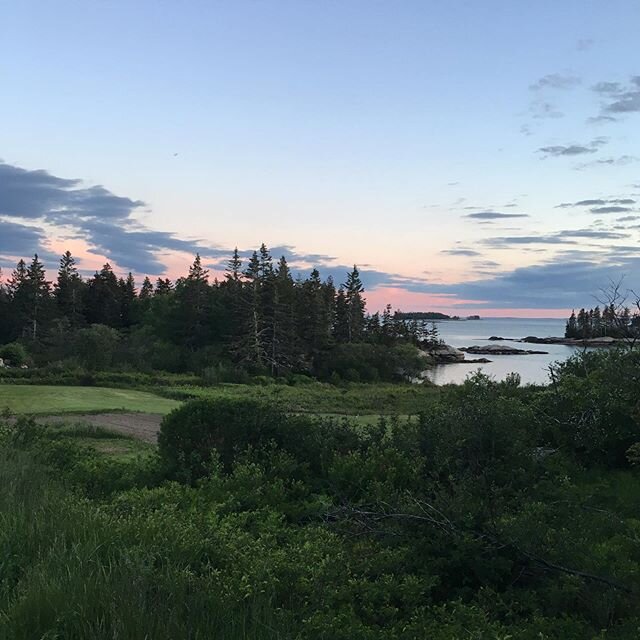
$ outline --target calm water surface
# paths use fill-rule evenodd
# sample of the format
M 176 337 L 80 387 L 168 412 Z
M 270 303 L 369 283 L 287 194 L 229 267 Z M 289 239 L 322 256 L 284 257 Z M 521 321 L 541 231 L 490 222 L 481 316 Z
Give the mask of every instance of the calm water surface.
M 479 369 L 498 380 L 502 379 L 511 372 L 519 373 L 523 383 L 548 384 L 548 367 L 552 362 L 564 360 L 575 352 L 576 347 L 561 345 L 540 345 L 520 343 L 507 339 L 499 341 L 488 341 L 489 336 L 518 339 L 528 336 L 547 337 L 564 336 L 565 321 L 561 319 L 484 318 L 480 320 L 470 321 L 440 321 L 436 323 L 442 340 L 447 344 L 456 347 L 466 347 L 474 345 L 503 344 L 522 349 L 547 351 L 548 355 L 483 356 L 470 354 L 466 357 L 473 359 L 485 357 L 493 361 L 486 364 L 467 364 L 459 363 L 434 366 L 428 373 L 428 379 L 438 385 L 463 382 L 469 374 Z

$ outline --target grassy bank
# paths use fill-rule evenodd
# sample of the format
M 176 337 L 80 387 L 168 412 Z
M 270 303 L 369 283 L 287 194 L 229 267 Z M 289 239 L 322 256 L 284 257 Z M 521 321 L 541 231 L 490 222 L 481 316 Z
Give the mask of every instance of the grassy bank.
M 13 413 L 40 415 L 125 411 L 165 414 L 178 406 L 181 401 L 197 398 L 229 398 L 262 400 L 276 403 L 290 413 L 305 413 L 335 417 L 348 416 L 363 424 L 375 423 L 380 415 L 411 415 L 417 413 L 437 396 L 438 388 L 409 385 L 373 384 L 352 384 L 342 388 L 320 382 L 296 386 L 276 384 L 261 385 L 223 384 L 209 387 L 191 386 L 177 386 L 156 387 L 155 393 L 117 388 L 70 386 L 24 385 L 0 385 L 0 411 L 7 408 Z
M 141 391 L 98 387 L 76 387 L 25 385 L 0 385 L 0 410 L 8 409 L 14 413 L 41 415 L 64 413 L 85 413 L 103 411 L 126 411 L 165 414 L 179 405 L 178 401 Z

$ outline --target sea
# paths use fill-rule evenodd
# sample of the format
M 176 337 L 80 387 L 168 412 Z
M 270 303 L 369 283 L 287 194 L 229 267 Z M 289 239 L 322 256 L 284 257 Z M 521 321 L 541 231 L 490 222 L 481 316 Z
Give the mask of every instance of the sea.
M 480 370 L 498 380 L 503 380 L 510 372 L 517 372 L 520 376 L 523 384 L 549 384 L 549 367 L 552 363 L 565 360 L 579 348 L 565 345 L 545 345 L 521 343 L 514 341 L 527 336 L 546 337 L 564 337 L 565 319 L 487 318 L 477 320 L 443 320 L 435 323 L 439 331 L 439 337 L 447 344 L 457 348 L 475 345 L 490 345 L 503 344 L 522 349 L 546 351 L 547 355 L 466 355 L 471 359 L 486 357 L 492 363 L 478 364 L 459 363 L 436 365 L 426 373 L 427 379 L 437 385 L 462 383 L 473 372 Z M 499 341 L 488 341 L 492 335 L 505 338 Z

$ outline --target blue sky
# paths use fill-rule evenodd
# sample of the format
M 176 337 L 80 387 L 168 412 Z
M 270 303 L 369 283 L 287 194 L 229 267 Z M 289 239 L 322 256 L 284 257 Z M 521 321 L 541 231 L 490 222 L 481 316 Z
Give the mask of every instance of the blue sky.
M 235 245 L 246 251 L 263 242 L 286 253 L 301 270 L 316 265 L 338 277 L 353 261 L 362 266 L 372 306 L 388 300 L 404 308 L 463 309 L 538 314 L 589 304 L 599 288 L 623 275 L 631 287 L 640 273 L 640 58 L 637 45 L 640 4 L 634 1 L 334 2 L 1 2 L 0 40 L 2 93 L 0 105 L 0 262 L 6 269 L 20 256 L 37 250 L 50 260 L 68 244 L 88 271 L 108 258 L 122 271 L 177 275 L 185 269 L 192 251 L 200 250 L 214 268 Z

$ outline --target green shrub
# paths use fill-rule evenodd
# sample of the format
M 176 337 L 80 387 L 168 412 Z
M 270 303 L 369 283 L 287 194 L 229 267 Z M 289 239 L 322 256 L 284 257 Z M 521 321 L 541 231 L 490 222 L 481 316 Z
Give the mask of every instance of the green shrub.
M 23 345 L 17 342 L 13 342 L 2 346 L 0 346 L 0 357 L 6 362 L 4 363 L 15 367 L 19 367 L 27 363 L 28 357 L 27 351 Z
M 214 450 L 225 468 L 229 469 L 237 453 L 250 445 L 257 446 L 275 438 L 279 428 L 287 419 L 285 414 L 273 406 L 256 400 L 216 399 L 202 399 L 189 402 L 173 411 L 163 419 L 158 440 L 160 454 L 171 472 L 184 479 L 193 480 L 206 475 Z

